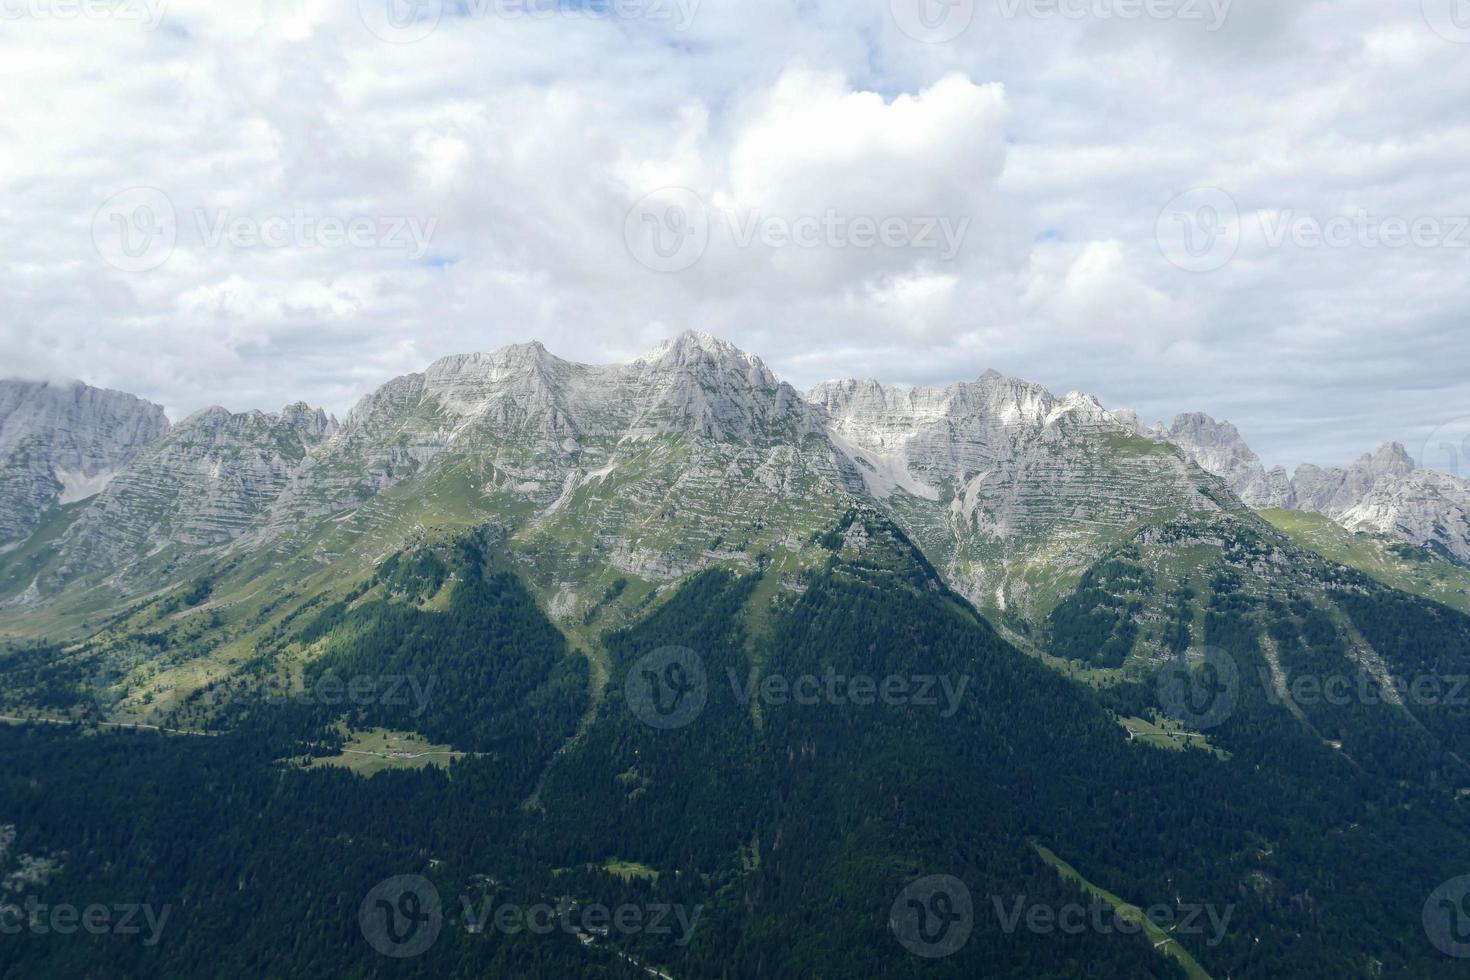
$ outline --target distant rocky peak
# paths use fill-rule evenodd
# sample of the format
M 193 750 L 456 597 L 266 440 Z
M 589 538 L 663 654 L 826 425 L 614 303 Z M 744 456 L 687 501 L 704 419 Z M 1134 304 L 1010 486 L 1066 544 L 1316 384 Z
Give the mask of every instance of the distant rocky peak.
M 1366 462 L 1373 473 L 1381 476 L 1402 477 L 1414 472 L 1418 465 L 1403 445 L 1395 441 L 1386 443 L 1373 453 L 1365 456 L 1361 462 Z
M 1156 427 L 1149 427 L 1137 412 L 1130 409 L 1113 409 L 1109 411 L 1113 418 L 1133 434 L 1152 438 L 1156 436 L 1158 431 L 1162 429 L 1161 421 Z
M 760 358 L 706 332 L 689 330 L 670 340 L 661 343 L 634 361 L 632 368 L 659 372 L 684 373 L 701 376 L 721 375 L 742 378 L 753 387 L 774 388 L 780 383 Z
M 224 425 L 237 416 L 224 407 L 219 405 L 213 405 L 191 412 L 174 427 L 174 435 L 190 429 Z M 241 413 L 239 417 L 244 418 L 252 413 Z
M 427 368 L 423 376 L 431 388 L 438 390 L 452 390 L 458 388 L 472 391 L 482 386 L 506 383 L 538 376 L 548 371 L 555 371 L 568 363 L 550 353 L 539 341 L 502 347 L 492 351 L 449 356 L 436 361 Z
M 672 355 L 681 360 L 701 354 L 717 357 L 734 357 L 756 359 L 733 344 L 704 331 L 686 330 L 674 337 L 660 342 L 635 360 L 639 362 L 655 363 L 666 360 Z
M 1218 422 L 1209 415 L 1197 412 L 1178 415 L 1166 434 L 1170 441 L 1183 441 L 1194 447 L 1221 447 L 1235 450 L 1242 458 L 1257 459 L 1256 455 L 1245 443 L 1237 427 L 1229 421 Z
M 952 398 L 956 408 L 964 413 L 978 409 L 1009 425 L 1028 424 L 1045 424 L 1059 401 L 1044 385 L 1005 375 L 992 369 L 988 370 L 973 382 L 956 385 L 947 390 L 963 396 Z
M 1300 483 L 1310 483 L 1320 502 L 1322 488 L 1330 487 L 1339 495 L 1344 492 L 1357 497 L 1375 488 L 1401 480 L 1417 472 L 1417 465 L 1401 443 L 1388 442 L 1371 453 L 1364 454 L 1346 468 L 1323 468 L 1307 464 L 1298 468 L 1296 480 Z
M 488 366 L 494 371 L 509 373 L 527 373 L 558 366 L 566 362 L 553 354 L 538 340 L 525 343 L 509 345 L 473 358 L 473 363 Z
M 1235 425 L 1227 421 L 1217 421 L 1207 414 L 1197 412 L 1178 415 L 1168 428 L 1140 429 L 1140 434 L 1177 446 L 1200 468 L 1223 479 L 1248 506 L 1259 509 L 1292 507 L 1296 506 L 1296 491 L 1284 470 L 1279 468 L 1269 471 L 1243 438 Z
M 1419 468 L 1401 443 L 1389 442 L 1345 467 L 1323 467 L 1303 463 L 1290 478 L 1280 466 L 1268 472 L 1234 426 L 1198 412 L 1179 416 L 1171 427 L 1146 433 L 1179 446 L 1199 467 L 1224 479 L 1245 503 L 1256 508 L 1289 508 L 1320 514 L 1353 531 L 1372 531 L 1435 550 L 1453 560 L 1470 566 L 1470 482 Z
M 143 446 L 161 436 L 169 424 L 162 407 L 126 393 L 89 386 L 79 381 L 51 382 L 42 381 L 0 380 L 0 457 L 19 444 L 41 435 L 82 456 L 99 456 L 110 464 L 132 456 Z
M 1096 396 L 1086 392 L 1073 391 L 1068 393 L 1054 406 L 1051 416 L 1052 420 L 1069 414 L 1090 420 L 1105 421 L 1121 424 L 1104 407 Z
M 1264 464 L 1242 437 L 1237 427 L 1229 421 L 1218 421 L 1205 413 L 1179 414 L 1167 429 L 1160 429 L 1147 433 L 1157 439 L 1171 443 L 1184 450 L 1201 468 L 1232 481 L 1248 476 L 1253 479 L 1265 473 Z
M 1004 375 L 992 368 L 972 382 L 962 382 L 942 388 L 887 386 L 871 379 L 826 381 L 813 387 L 806 396 L 809 401 L 824 408 L 837 420 L 872 421 L 882 416 L 894 422 L 907 415 L 917 422 L 945 418 L 964 421 L 1009 424 L 1029 423 L 1044 424 L 1060 403 L 1044 386 Z M 1099 413 L 1103 408 L 1090 396 L 1078 394 L 1073 397 L 1073 407 L 1095 406 Z
M 914 390 L 897 387 L 887 387 L 872 378 L 862 379 L 843 379 L 824 381 L 812 387 L 804 396 L 808 402 L 838 417 L 854 414 L 861 415 L 874 415 L 893 410 L 901 411 L 911 402 L 910 393 Z
M 284 425 L 298 432 L 308 442 L 319 442 L 331 436 L 338 427 L 337 420 L 322 409 L 313 407 L 302 400 L 286 406 L 278 413 L 278 417 Z

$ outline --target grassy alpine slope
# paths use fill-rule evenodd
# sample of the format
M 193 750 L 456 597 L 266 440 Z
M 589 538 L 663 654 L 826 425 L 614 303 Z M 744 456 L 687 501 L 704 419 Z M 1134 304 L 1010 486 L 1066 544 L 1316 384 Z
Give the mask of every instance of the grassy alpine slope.
M 1389 587 L 1437 601 L 1463 612 L 1470 612 L 1470 570 L 1428 550 L 1377 534 L 1349 531 L 1327 517 L 1303 511 L 1271 509 L 1260 514 L 1300 546 L 1320 554 L 1331 561 L 1360 570 Z

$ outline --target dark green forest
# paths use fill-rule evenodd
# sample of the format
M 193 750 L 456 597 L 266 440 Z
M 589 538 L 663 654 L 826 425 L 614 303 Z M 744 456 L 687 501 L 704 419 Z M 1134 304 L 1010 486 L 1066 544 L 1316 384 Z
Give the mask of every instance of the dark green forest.
M 1451 705 L 1304 704 L 1305 724 L 1272 692 L 1268 650 L 1294 673 L 1339 671 L 1350 661 L 1328 613 L 1304 596 L 1261 599 L 1216 575 L 1199 622 L 1170 626 L 1228 653 L 1240 668 L 1233 712 L 1209 736 L 1219 750 L 1162 751 L 1129 741 L 1116 719 L 1159 709 L 1158 689 L 1139 681 L 1093 690 L 1016 651 L 939 578 L 896 529 L 869 515 L 848 515 L 867 524 L 867 545 L 857 554 L 828 534 L 826 566 L 762 601 L 762 573 L 698 573 L 639 622 L 601 636 L 612 678 L 595 713 L 589 713 L 587 658 L 562 637 L 481 535 L 386 562 L 358 595 L 293 622 L 293 637 L 326 644 L 307 672 L 307 690 L 327 676 L 406 675 L 436 679 L 427 705 L 325 704 L 302 697 L 231 697 L 178 706 L 177 719 L 211 726 L 209 737 L 98 730 L 95 726 L 0 726 L 0 824 L 17 828 L 11 854 L 53 857 L 60 872 L 24 892 L 51 903 L 168 905 L 171 915 L 156 946 L 124 935 L 0 934 L 0 977 L 264 976 L 647 977 L 646 965 L 678 978 L 1185 977 L 1145 936 L 1092 927 L 1075 934 L 1006 927 L 1002 912 L 1017 901 L 1054 908 L 1093 901 L 1043 861 L 1035 845 L 1051 849 L 1091 881 L 1136 905 L 1207 906 L 1230 915 L 1223 935 L 1181 929 L 1176 938 L 1213 977 L 1462 977 L 1465 968 L 1429 945 L 1420 916 L 1437 884 L 1470 870 L 1470 821 L 1458 790 L 1470 783 L 1463 758 L 1465 710 Z M 1397 670 L 1470 673 L 1470 618 L 1360 582 L 1344 580 L 1343 609 Z M 1156 585 L 1125 551 L 1101 562 L 1051 622 L 1077 660 L 1118 663 L 1130 596 Z M 699 914 L 691 935 L 615 928 L 606 935 L 473 929 L 465 910 L 504 905 L 676 907 Z M 359 909 L 378 883 L 401 874 L 428 879 L 443 899 L 443 928 L 427 952 L 400 960 L 382 955 L 364 938 Z M 961 880 L 971 899 L 968 941 L 943 959 L 914 955 L 889 928 L 895 902 L 913 882 L 941 875 Z M 444 768 L 386 771 L 367 778 L 298 761 L 339 751 L 346 729 L 407 729 L 468 754 Z M 810 677 L 938 679 L 963 692 L 956 704 L 743 696 L 751 679 Z M 703 676 L 650 672 L 699 687 L 704 707 L 677 728 L 647 724 L 629 693 L 671 647 L 693 652 Z M 12 653 L 0 677 L 60 701 L 85 696 L 43 647 Z M 257 694 L 274 686 L 267 650 L 253 670 Z M 421 607 L 444 586 L 453 589 L 442 610 Z M 618 876 L 609 861 L 649 871 Z

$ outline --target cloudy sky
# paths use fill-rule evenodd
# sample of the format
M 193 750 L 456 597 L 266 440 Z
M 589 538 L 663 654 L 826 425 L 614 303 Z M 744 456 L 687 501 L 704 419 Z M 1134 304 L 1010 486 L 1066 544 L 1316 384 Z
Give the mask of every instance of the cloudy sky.
M 175 418 L 207 405 L 272 409 L 301 397 L 341 414 L 375 385 L 447 355 L 536 338 L 571 360 L 623 361 L 684 328 L 706 329 L 758 354 L 798 388 L 839 375 L 938 385 L 996 369 L 1159 418 L 1194 409 L 1235 421 L 1269 463 L 1342 463 L 1391 438 L 1417 452 L 1438 428 L 1470 414 L 1470 0 L 591 0 L 527 12 L 538 0 L 0 0 L 0 375 L 79 378 L 161 401 Z

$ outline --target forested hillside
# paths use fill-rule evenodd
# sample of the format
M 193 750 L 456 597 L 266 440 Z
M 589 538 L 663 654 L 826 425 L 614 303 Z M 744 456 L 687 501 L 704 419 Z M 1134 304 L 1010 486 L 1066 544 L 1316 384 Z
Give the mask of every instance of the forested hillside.
M 494 536 L 471 535 L 386 561 L 353 599 L 300 618 L 277 652 L 315 650 L 290 696 L 276 696 L 265 657 L 253 672 L 257 685 L 175 707 L 178 724 L 214 735 L 99 730 L 95 725 L 0 727 L 0 824 L 16 827 L 12 852 L 53 868 L 21 891 L 47 903 L 144 903 L 170 911 L 159 938 L 23 933 L 0 936 L 5 977 L 64 975 L 646 976 L 644 965 L 688 977 L 1457 976 L 1458 965 L 1427 943 L 1421 918 L 1427 896 L 1470 863 L 1470 827 L 1456 790 L 1470 782 L 1451 746 L 1464 720 L 1456 709 L 1288 704 L 1273 691 L 1267 648 L 1294 670 L 1341 668 L 1337 636 L 1311 601 L 1257 600 L 1225 576 L 1212 583 L 1194 638 L 1238 662 L 1226 714 L 1200 744 L 1174 752 L 1129 735 L 1119 720 L 1178 710 L 1167 685 L 1125 679 L 1094 688 L 1010 646 L 940 579 L 897 529 L 872 513 L 854 512 L 820 538 L 821 560 L 802 573 L 698 574 L 632 624 L 598 636 L 596 654 L 571 648 L 498 561 Z M 1470 618 L 1364 586 L 1351 591 L 1364 633 L 1398 665 L 1450 673 L 1464 665 L 1443 650 L 1470 648 Z M 440 901 L 434 940 L 411 956 L 385 956 L 367 926 L 380 885 L 402 875 L 430 883 Z M 444 765 L 360 775 L 330 761 L 386 731 L 410 731 L 455 753 Z M 323 698 L 323 679 L 418 677 L 426 699 Z M 1077 932 L 1026 915 L 1099 904 L 1056 861 L 1116 898 Z M 561 909 L 549 932 L 486 925 L 484 908 Z M 1122 904 L 1171 912 L 1174 928 L 1164 946 L 1114 916 Z M 639 925 L 586 927 L 578 909 L 640 909 Z M 1145 584 L 1121 555 L 1085 587 Z M 604 657 L 612 677 L 590 714 L 588 661 Z M 7 683 L 51 677 L 36 664 L 56 658 L 15 656 Z M 1406 628 L 1429 618 L 1433 637 Z

